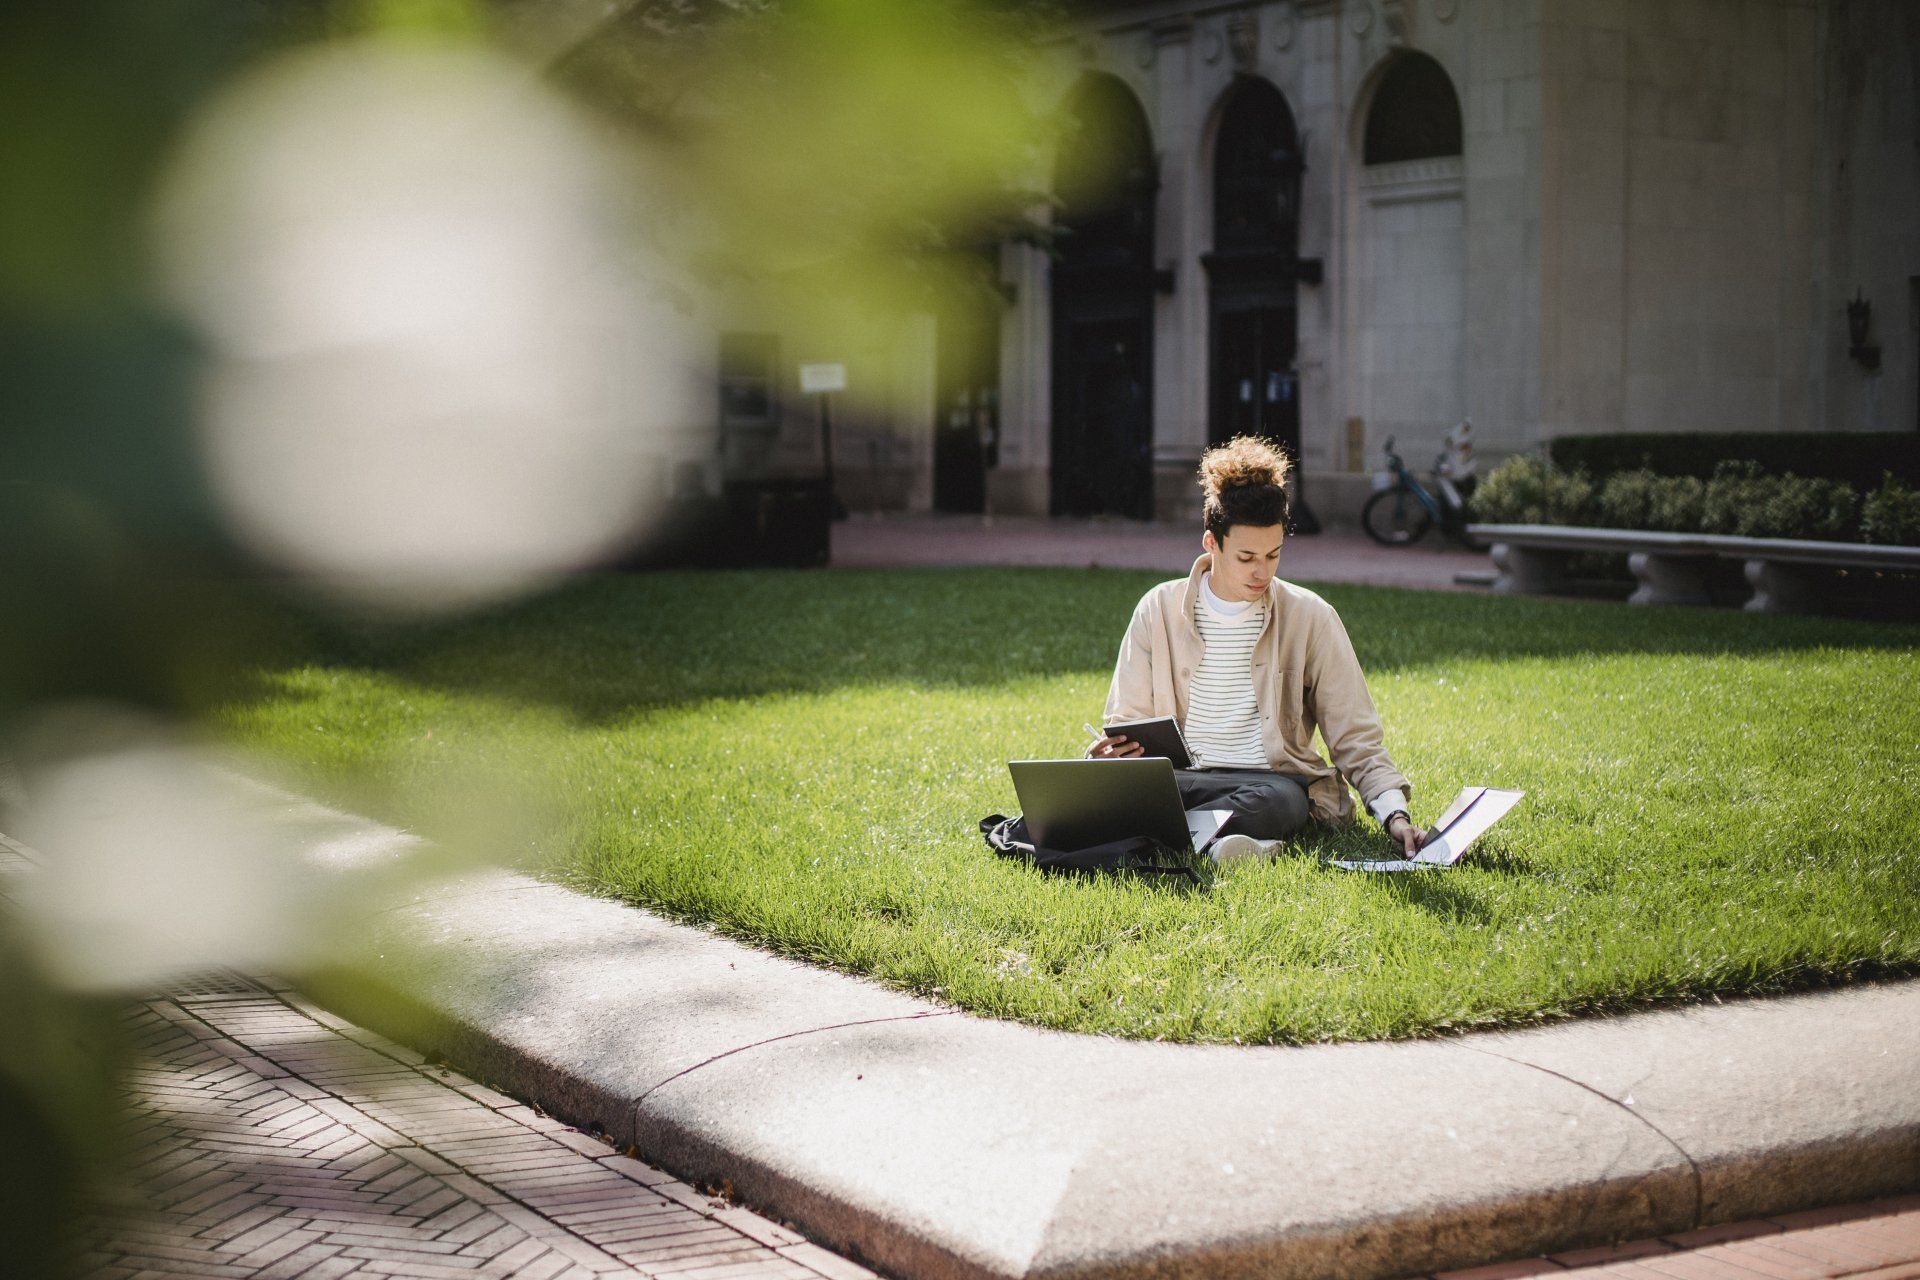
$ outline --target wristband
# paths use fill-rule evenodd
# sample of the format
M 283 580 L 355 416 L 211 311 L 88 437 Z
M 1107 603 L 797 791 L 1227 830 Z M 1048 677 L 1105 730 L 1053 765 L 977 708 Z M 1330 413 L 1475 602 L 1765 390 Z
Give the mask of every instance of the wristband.
M 1409 812 L 1403 809 L 1399 809 L 1387 815 L 1382 824 L 1384 830 L 1390 832 L 1392 823 L 1396 818 L 1404 818 L 1411 824 L 1411 817 Z

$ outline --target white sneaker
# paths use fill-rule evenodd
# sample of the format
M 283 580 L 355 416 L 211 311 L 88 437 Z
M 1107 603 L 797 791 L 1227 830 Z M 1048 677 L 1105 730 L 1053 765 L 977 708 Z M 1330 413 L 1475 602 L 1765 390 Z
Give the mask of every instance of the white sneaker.
M 1244 834 L 1234 833 L 1217 838 L 1210 847 L 1209 855 L 1216 864 L 1255 858 L 1269 858 L 1275 855 L 1284 844 L 1281 840 L 1263 841 Z

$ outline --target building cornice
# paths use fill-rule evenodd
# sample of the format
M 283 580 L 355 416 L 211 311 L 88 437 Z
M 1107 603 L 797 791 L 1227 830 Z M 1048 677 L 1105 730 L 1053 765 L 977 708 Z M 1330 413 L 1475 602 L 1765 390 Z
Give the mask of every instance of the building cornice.
M 1068 21 L 1066 32 L 1051 43 L 1102 35 L 1122 35 L 1143 30 L 1157 34 L 1161 28 L 1185 22 L 1189 28 L 1201 20 L 1273 7 L 1273 0 L 1232 0 L 1226 3 L 1183 3 L 1178 0 L 1116 0 L 1108 4 L 1089 4 L 1076 7 L 1099 12 L 1083 12 Z M 1337 11 L 1343 0 L 1290 0 L 1287 6 L 1301 19 Z

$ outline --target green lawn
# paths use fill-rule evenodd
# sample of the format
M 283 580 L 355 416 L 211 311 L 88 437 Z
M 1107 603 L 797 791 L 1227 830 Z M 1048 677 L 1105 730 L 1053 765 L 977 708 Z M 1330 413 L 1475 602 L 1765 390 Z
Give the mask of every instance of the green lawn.
M 1326 853 L 1386 850 L 1376 827 L 1309 832 L 1291 858 L 1229 868 L 1196 891 L 1136 880 L 1047 878 L 989 855 L 975 822 L 1015 806 L 1004 760 L 1079 753 L 1082 721 L 1098 717 L 1116 645 L 1137 596 L 1160 575 L 1115 570 L 958 570 L 672 574 L 594 580 L 486 622 L 262 671 L 257 695 L 221 713 L 233 733 L 287 762 L 303 786 L 451 841 L 512 845 L 566 881 L 988 1014 L 1081 1031 L 1171 1040 L 1277 1042 L 1394 1037 L 1920 969 L 1920 628 L 1328 585 L 1369 674 L 1395 759 L 1415 783 L 1415 818 L 1430 820 L 1462 784 L 1525 787 L 1527 801 L 1451 872 L 1361 876 L 1320 865 Z

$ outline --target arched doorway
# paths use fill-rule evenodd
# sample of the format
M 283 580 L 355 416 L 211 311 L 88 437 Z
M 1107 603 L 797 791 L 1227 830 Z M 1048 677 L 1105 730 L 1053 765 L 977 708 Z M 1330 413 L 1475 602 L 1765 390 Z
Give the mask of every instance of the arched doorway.
M 954 281 L 940 293 L 935 318 L 935 407 L 933 501 L 936 511 L 976 514 L 986 511 L 986 473 L 999 459 L 1000 313 L 1005 301 L 997 286 L 999 244 L 989 243 L 954 251 Z
M 1202 258 L 1209 277 L 1210 365 L 1209 442 L 1220 443 L 1240 433 L 1261 436 L 1283 446 L 1296 463 L 1300 457 L 1301 417 L 1297 368 L 1298 204 L 1305 165 L 1292 111 L 1280 91 L 1264 79 L 1242 75 L 1230 89 L 1222 106 L 1213 155 L 1214 249 Z
M 1151 138 L 1145 114 L 1129 88 L 1109 75 L 1088 75 L 1070 99 L 1062 145 L 1055 165 L 1056 225 L 1061 229 L 1058 256 L 1051 272 L 1052 357 L 1051 508 L 1055 514 L 1084 515 L 1111 513 L 1147 520 L 1152 517 L 1152 346 L 1154 205 L 1157 183 Z

